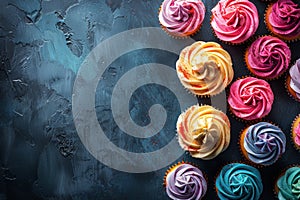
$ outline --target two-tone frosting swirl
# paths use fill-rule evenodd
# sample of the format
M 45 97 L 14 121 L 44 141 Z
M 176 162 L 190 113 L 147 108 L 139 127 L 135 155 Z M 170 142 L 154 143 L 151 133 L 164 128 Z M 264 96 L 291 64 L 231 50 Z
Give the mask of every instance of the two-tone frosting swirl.
M 181 147 L 185 150 L 189 151 L 192 157 L 199 158 L 206 160 L 212 159 L 218 155 L 222 152 L 228 147 L 230 140 L 230 124 L 229 120 L 226 115 L 222 112 L 216 109 L 211 106 L 200 106 L 196 105 L 191 107 L 185 112 L 180 115 L 177 122 L 177 128 L 179 143 Z
M 300 146 L 300 123 L 298 123 L 295 127 L 295 129 L 293 131 L 295 132 L 294 136 L 295 134 L 294 141 L 297 146 Z
M 260 173 L 257 169 L 251 166 L 244 164 L 236 163 L 232 163 L 223 167 L 219 175 L 216 180 L 216 185 L 218 197 L 222 200 L 258 200 L 263 190 L 263 186 Z
M 167 31 L 176 36 L 187 36 L 192 34 L 196 32 L 200 27 L 204 19 L 205 15 L 205 6 L 201 0 L 164 0 L 161 7 L 159 15 L 159 20 L 161 24 Z
M 277 182 L 278 192 L 278 196 L 279 200 L 296 200 L 300 199 L 300 167 L 290 167 L 284 174 L 284 175 L 279 178 Z
M 292 66 L 289 71 L 289 74 L 291 78 L 290 84 L 290 88 L 296 93 L 296 96 L 299 100 L 300 98 L 300 59 L 298 59 L 295 64 L 295 65 Z
M 285 135 L 280 128 L 269 123 L 265 122 L 260 122 L 247 128 L 246 134 L 244 138 L 243 145 L 247 153 L 247 156 L 252 162 L 263 165 L 270 165 L 276 162 L 281 155 L 285 152 L 286 143 L 286 139 Z
M 221 40 L 232 43 L 241 43 L 245 41 L 255 33 L 258 27 L 259 23 L 259 18 L 257 9 L 253 3 L 247 0 L 220 0 L 216 6 L 212 10 L 212 14 L 211 25 L 217 37 Z
M 273 32 L 279 36 L 281 36 L 286 39 L 292 38 L 291 39 L 295 38 L 300 37 L 300 9 L 298 5 L 291 0 L 279 0 L 273 4 L 270 9 L 271 9 L 269 14 L 267 14 L 267 21 L 271 27 L 272 32 Z
M 223 49 L 218 43 L 212 42 L 208 42 L 198 41 L 189 46 L 185 48 L 181 51 L 180 56 L 176 64 L 177 74 L 180 80 L 184 87 L 188 89 L 196 95 L 215 95 L 223 91 L 228 84 L 232 81 L 234 73 L 233 71 L 231 58 L 228 52 Z
M 197 168 L 189 164 L 180 164 L 173 169 L 167 174 L 166 179 L 166 191 L 168 195 L 171 199 L 178 200 L 198 200 L 202 198 L 206 193 L 207 189 L 207 183 L 202 172 Z
M 274 99 L 274 95 L 270 86 L 266 81 L 252 77 L 245 77 L 247 78 L 240 79 L 236 81 L 231 85 L 230 92 L 228 98 L 228 102 L 231 110 L 236 116 L 245 120 L 253 120 L 261 118 L 266 116 L 271 110 Z
M 271 36 L 264 36 L 259 38 L 252 43 L 247 51 L 246 57 L 246 61 L 249 68 L 252 73 L 259 77 L 264 78 L 272 79 L 278 77 L 288 69 L 291 58 L 291 52 L 287 44 L 278 38 Z

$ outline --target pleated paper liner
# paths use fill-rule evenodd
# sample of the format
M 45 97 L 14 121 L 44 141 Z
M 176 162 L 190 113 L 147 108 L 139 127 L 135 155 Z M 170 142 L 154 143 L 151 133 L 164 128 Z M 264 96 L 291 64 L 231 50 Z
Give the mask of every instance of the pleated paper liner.
M 272 26 L 269 21 L 269 16 L 272 11 L 272 6 L 275 4 L 273 3 L 272 3 L 268 5 L 265 12 L 264 17 L 264 22 L 269 32 L 273 35 L 285 41 L 286 42 L 295 42 L 299 40 L 300 38 L 300 33 L 297 35 L 293 37 L 290 37 L 279 34 L 274 31 Z M 268 1 L 271 2 L 275 2 L 273 1 Z
M 290 87 L 291 77 L 289 74 L 290 73 L 287 73 L 285 83 L 285 88 L 289 96 L 293 99 L 298 102 L 300 102 L 300 98 L 298 98 L 295 91 Z
M 275 77 L 267 77 L 259 76 L 252 70 L 250 65 L 248 61 L 249 49 L 253 42 L 262 37 L 268 36 L 275 37 L 277 36 L 267 35 L 259 35 L 261 36 L 256 36 L 254 40 L 251 43 L 246 49 L 245 53 L 244 54 L 244 61 L 246 65 L 247 68 L 251 74 L 253 76 L 257 78 L 263 79 L 267 81 L 277 80 L 284 75 L 284 74 L 288 69 L 288 67 L 283 71 L 278 75 Z M 291 48 L 287 45 L 289 49 Z M 289 62 L 289 65 L 288 66 L 291 64 Z M 291 63 L 291 60 L 290 61 Z
M 250 126 L 255 124 L 260 123 L 258 122 L 256 123 L 249 123 L 249 124 L 245 126 L 245 128 L 240 131 L 238 145 L 239 145 L 239 149 L 241 154 L 246 161 L 244 162 L 250 165 L 260 169 L 261 168 L 270 166 L 274 164 L 280 160 L 282 156 L 282 153 L 274 163 L 265 165 L 265 164 L 256 163 L 250 160 L 248 156 L 248 154 L 246 150 L 243 145 L 246 134 L 247 131 Z M 259 121 L 262 122 L 266 122 L 271 124 L 277 127 L 281 130 L 282 130 L 279 126 L 274 123 L 273 122 L 264 120 L 265 121 Z
M 300 151 L 300 145 L 297 145 L 295 141 L 296 134 L 295 130 L 296 128 L 300 123 L 300 114 L 298 114 L 294 119 L 291 126 L 291 131 L 290 136 L 292 137 L 290 137 L 294 147 L 299 153 Z
M 277 181 L 278 181 L 280 177 L 284 176 L 287 170 L 293 167 L 300 167 L 300 164 L 292 164 L 290 165 L 289 165 L 282 170 L 279 174 L 278 176 L 275 176 L 274 181 L 273 192 L 276 198 L 278 199 L 278 197 L 279 189 L 277 185 Z
M 238 121 L 241 122 L 248 124 L 251 123 L 257 123 L 261 121 L 266 121 L 266 117 L 268 117 L 269 113 L 259 118 L 255 119 L 248 119 L 250 120 L 242 118 L 234 114 L 234 113 L 229 103 L 228 102 L 228 98 L 230 93 L 230 87 L 229 89 L 227 92 L 227 107 L 229 108 L 228 110 L 231 116 Z M 248 77 L 252 77 L 254 76 L 250 76 L 246 75 L 238 78 L 234 81 L 233 82 L 230 86 L 231 87 L 232 85 L 235 81 L 243 79 Z M 255 76 L 254 78 L 256 78 Z
M 203 24 L 203 22 L 200 24 L 199 25 L 196 29 L 190 32 L 186 33 L 178 33 L 169 31 L 168 28 L 161 24 L 160 20 L 159 22 L 161 27 L 163 31 L 171 37 L 175 39 L 188 39 L 186 38 L 191 37 L 197 34 L 200 30 Z M 158 11 L 158 16 L 161 11 L 161 9 L 162 5 L 161 5 Z

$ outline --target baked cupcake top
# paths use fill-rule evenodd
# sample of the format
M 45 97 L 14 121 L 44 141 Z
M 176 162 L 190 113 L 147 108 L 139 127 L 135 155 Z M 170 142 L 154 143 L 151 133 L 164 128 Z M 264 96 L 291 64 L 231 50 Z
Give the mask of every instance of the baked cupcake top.
M 291 167 L 277 180 L 278 196 L 279 200 L 288 200 L 286 199 L 295 200 L 300 199 L 300 167 Z
M 185 150 L 189 151 L 192 157 L 199 158 L 206 160 L 214 158 L 228 147 L 230 140 L 230 124 L 229 120 L 226 115 L 222 112 L 208 105 L 202 106 L 195 105 L 191 107 L 185 112 L 180 115 L 177 122 L 177 128 L 179 143 L 181 147 Z
M 205 15 L 205 6 L 201 0 L 164 0 L 161 7 L 159 14 L 159 20 L 162 26 L 169 32 L 174 35 L 179 36 L 185 36 L 190 35 L 196 32 L 200 27 L 204 19 Z
M 280 128 L 272 124 L 265 122 L 259 122 L 247 128 L 246 134 L 244 138 L 243 145 L 244 149 L 246 150 L 248 159 L 257 164 L 266 165 L 270 165 L 276 162 L 280 156 L 285 152 L 286 143 L 286 139 L 285 135 Z
M 225 165 L 222 169 L 216 180 L 216 186 L 218 197 L 222 200 L 258 200 L 263 190 L 263 186 L 260 173 L 257 169 L 251 166 L 245 164 L 237 163 L 230 163 L 232 164 Z
M 276 34 L 276 35 L 281 36 L 286 39 L 291 38 L 291 39 L 300 36 L 300 9 L 296 3 L 295 3 L 291 0 L 278 0 L 278 1 L 271 5 L 270 12 L 269 10 L 270 13 L 266 15 L 267 19 L 266 19 L 268 24 L 266 25 L 270 26 L 271 31 Z
M 212 14 L 211 25 L 216 35 L 220 40 L 232 43 L 241 43 L 245 41 L 255 33 L 258 27 L 259 23 L 259 18 L 257 9 L 255 5 L 251 2 L 247 0 L 220 0 L 217 4 L 212 10 Z
M 168 195 L 171 199 L 182 200 L 198 200 L 202 198 L 205 194 L 207 190 L 207 183 L 202 172 L 197 168 L 189 164 L 180 164 L 175 167 L 175 168 L 170 170 L 167 175 L 165 180 L 166 184 L 166 191 Z
M 288 69 L 291 58 L 291 52 L 287 44 L 283 41 L 278 38 L 271 36 L 264 36 L 260 37 L 253 42 L 248 49 L 246 55 L 246 61 L 249 68 L 252 73 L 261 78 L 273 79 L 279 76 L 283 73 Z
M 223 49 L 218 43 L 212 42 L 208 42 L 198 41 L 189 46 L 188 46 L 181 51 L 178 61 L 176 62 L 176 66 L 177 74 L 180 80 L 184 87 L 190 90 L 193 94 L 198 95 L 215 95 L 223 91 L 228 84 L 232 81 L 234 73 L 233 70 L 231 57 L 228 52 Z
M 296 93 L 296 97 L 300 99 L 300 59 L 298 59 L 294 65 L 290 68 L 289 72 L 290 78 L 291 76 L 290 84 L 291 85 L 289 85 L 292 90 Z
M 232 112 L 238 117 L 247 120 L 252 120 L 259 119 L 266 116 L 271 110 L 274 99 L 274 95 L 270 86 L 266 81 L 257 78 L 251 77 L 245 77 L 247 78 L 240 79 L 236 81 L 232 84 L 230 88 L 230 92 L 228 98 L 228 102 Z

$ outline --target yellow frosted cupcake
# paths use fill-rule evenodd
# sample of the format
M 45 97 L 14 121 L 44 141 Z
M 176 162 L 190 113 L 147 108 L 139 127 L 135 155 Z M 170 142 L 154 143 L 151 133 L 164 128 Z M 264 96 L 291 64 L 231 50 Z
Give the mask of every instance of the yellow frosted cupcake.
M 213 159 L 222 152 L 227 149 L 230 141 L 230 123 L 228 117 L 222 112 L 216 109 L 211 106 L 205 105 L 204 106 L 194 105 L 185 112 L 180 115 L 177 122 L 177 128 L 179 144 L 184 150 L 189 151 L 191 156 L 196 158 L 200 158 L 206 160 Z
M 233 78 L 234 74 L 231 57 L 228 52 L 221 47 L 218 43 L 212 42 L 207 42 L 199 41 L 194 43 L 190 46 L 188 46 L 181 51 L 180 56 L 176 63 L 177 74 L 183 86 L 196 95 L 201 96 L 214 95 L 218 94 L 224 90 L 226 86 L 230 84 Z

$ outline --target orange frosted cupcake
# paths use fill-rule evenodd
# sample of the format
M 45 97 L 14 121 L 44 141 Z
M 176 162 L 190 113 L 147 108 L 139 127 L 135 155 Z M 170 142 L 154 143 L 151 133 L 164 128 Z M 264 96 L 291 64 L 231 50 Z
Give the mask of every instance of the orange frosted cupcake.
M 294 65 L 290 68 L 289 73 L 287 76 L 286 82 L 286 86 L 287 90 L 292 97 L 296 100 L 300 102 L 300 59 L 298 59 Z
M 159 21 L 163 29 L 169 34 L 176 37 L 184 37 L 192 35 L 196 33 L 200 29 L 205 16 L 205 6 L 201 0 L 164 0 L 161 6 L 159 13 Z
M 164 182 L 166 189 L 167 194 L 171 199 L 178 200 L 198 200 L 202 199 L 205 195 L 207 191 L 207 182 L 204 175 L 200 169 L 190 164 L 189 164 L 182 162 L 182 163 L 175 164 L 177 165 L 171 167 L 166 173 L 165 179 Z
M 292 124 L 291 132 L 292 136 L 292 140 L 296 149 L 299 150 L 300 150 L 300 115 L 298 115 L 294 120 Z
M 272 4 L 266 9 L 265 20 L 268 29 L 274 34 L 282 39 L 289 41 L 299 39 L 300 37 L 300 9 L 298 5 L 291 0 L 278 0 L 278 1 Z

